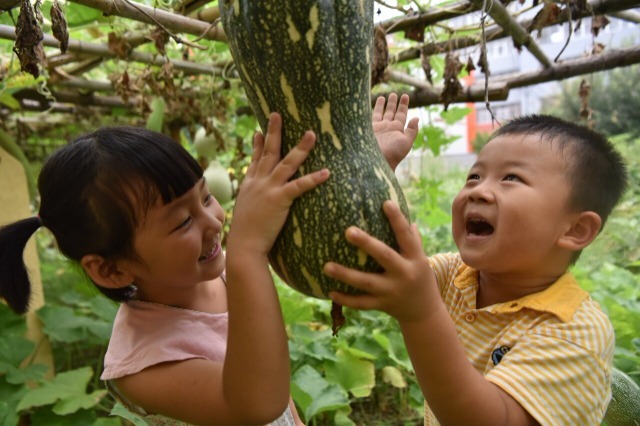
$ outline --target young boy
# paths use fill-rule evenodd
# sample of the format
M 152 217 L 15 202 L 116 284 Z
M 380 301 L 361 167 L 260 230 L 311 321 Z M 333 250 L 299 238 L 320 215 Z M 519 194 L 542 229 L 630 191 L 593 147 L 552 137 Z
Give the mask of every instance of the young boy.
M 346 230 L 347 240 L 378 260 L 386 272 L 373 275 L 328 262 L 324 272 L 366 292 L 362 295 L 331 294 L 332 301 L 356 309 L 379 309 L 397 318 L 420 386 L 426 399 L 425 424 L 468 425 L 599 425 L 610 399 L 610 378 L 615 341 L 612 325 L 596 303 L 579 286 L 568 270 L 583 249 L 593 241 L 626 188 L 627 174 L 621 157 L 604 137 L 582 127 L 550 116 L 531 116 L 515 119 L 496 131 L 480 153 L 452 206 L 452 233 L 460 254 L 440 254 L 426 258 L 416 226 L 408 223 L 397 206 L 388 201 L 383 207 L 399 241 L 399 253 L 357 228 Z

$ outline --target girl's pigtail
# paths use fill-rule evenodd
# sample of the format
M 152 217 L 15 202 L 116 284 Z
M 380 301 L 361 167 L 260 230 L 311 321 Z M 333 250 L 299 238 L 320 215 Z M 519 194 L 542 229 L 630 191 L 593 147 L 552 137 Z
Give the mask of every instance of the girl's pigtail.
M 42 224 L 40 218 L 36 216 L 18 221 L 0 228 L 0 298 L 4 299 L 12 310 L 19 314 L 23 314 L 28 310 L 31 291 L 31 285 L 27 269 L 23 257 L 25 247 L 29 239 Z

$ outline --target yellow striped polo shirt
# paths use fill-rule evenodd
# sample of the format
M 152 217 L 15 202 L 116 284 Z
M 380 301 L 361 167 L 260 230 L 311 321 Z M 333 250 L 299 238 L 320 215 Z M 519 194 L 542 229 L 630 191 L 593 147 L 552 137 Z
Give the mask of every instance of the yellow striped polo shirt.
M 476 369 L 488 380 L 500 387 L 514 398 L 542 425 L 599 425 L 611 397 L 610 380 L 615 340 L 613 327 L 596 302 L 579 286 L 571 273 L 567 272 L 546 290 L 509 302 L 476 309 L 476 296 L 478 288 L 478 274 L 476 270 L 464 264 L 458 254 L 439 254 L 431 257 L 430 262 L 436 274 L 440 293 L 454 322 L 468 358 Z M 438 425 L 437 420 L 425 403 L 425 425 Z

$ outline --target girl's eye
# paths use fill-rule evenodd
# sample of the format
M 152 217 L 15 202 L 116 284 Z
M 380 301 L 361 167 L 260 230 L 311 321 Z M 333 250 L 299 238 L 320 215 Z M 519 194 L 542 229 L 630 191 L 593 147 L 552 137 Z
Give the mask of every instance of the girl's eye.
M 191 223 L 192 219 L 191 217 L 187 217 L 178 227 L 178 229 L 181 228 L 183 228 L 187 226 Z
M 211 195 L 210 193 L 206 195 L 204 199 L 204 204 L 206 205 L 211 202 L 213 198 L 212 193 Z

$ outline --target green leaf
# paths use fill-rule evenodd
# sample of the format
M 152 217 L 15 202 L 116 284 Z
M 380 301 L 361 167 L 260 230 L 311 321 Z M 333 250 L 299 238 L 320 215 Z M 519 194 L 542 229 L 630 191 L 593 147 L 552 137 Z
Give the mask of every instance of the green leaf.
M 375 384 L 375 373 L 374 364 L 370 361 L 361 359 L 348 352 L 340 349 L 337 354 L 337 362 L 327 361 L 324 364 L 327 381 L 338 384 L 354 396 L 360 398 L 369 396 Z
M 24 316 L 19 316 L 14 313 L 6 304 L 0 302 L 0 323 L 2 326 L 2 332 L 3 342 L 6 337 L 11 336 L 23 337 L 26 332 L 26 320 Z
M 135 414 L 130 411 L 121 403 L 117 402 L 113 407 L 110 413 L 112 415 L 121 417 L 129 421 L 135 425 L 133 426 L 147 426 L 146 421 L 141 417 Z
M 19 368 L 11 367 L 6 373 L 6 382 L 13 384 L 23 384 L 29 381 L 35 381 L 43 379 L 45 375 L 49 368 L 45 365 L 41 364 L 34 364 L 28 366 L 24 368 Z
M 146 128 L 153 131 L 160 132 L 162 131 L 163 121 L 164 117 L 165 105 L 163 98 L 159 97 L 155 97 L 151 102 L 150 106 L 151 112 L 148 117 L 146 123 Z
M 75 412 L 81 409 L 88 409 L 98 404 L 108 393 L 106 390 L 102 389 L 89 394 L 73 396 L 64 399 L 55 404 L 53 408 L 53 412 L 62 416 Z
M 5 337 L 3 334 L 3 338 L 0 341 L 0 374 L 8 370 L 2 365 L 7 365 L 17 367 L 30 355 L 35 347 L 34 343 L 22 337 L 10 336 Z
M 29 408 L 57 403 L 59 401 L 73 400 L 75 398 L 86 396 L 86 388 L 92 376 L 93 372 L 92 368 L 87 366 L 76 370 L 63 372 L 54 377 L 52 381 L 43 382 L 40 387 L 29 391 L 22 399 L 18 405 L 18 410 L 23 410 Z
M 86 328 L 87 318 L 76 315 L 74 311 L 67 307 L 47 305 L 38 310 L 38 317 L 43 321 L 43 332 L 49 337 L 52 342 L 58 342 L 71 343 L 83 341 L 87 335 Z
M 446 111 L 441 111 L 440 115 L 442 119 L 446 122 L 446 124 L 450 125 L 454 124 L 462 119 L 468 115 L 471 111 L 471 109 L 467 107 L 451 107 Z
M 98 420 L 97 413 L 93 410 L 80 410 L 76 412 L 61 416 L 53 412 L 50 407 L 43 407 L 36 410 L 29 415 L 32 425 L 61 426 L 77 426 L 91 425 Z
M 14 98 L 11 94 L 5 91 L 6 92 L 0 92 L 0 104 L 3 104 L 13 110 L 17 110 L 20 109 L 20 105 L 19 101 Z
M 18 415 L 14 411 L 13 406 L 11 406 L 6 402 L 0 400 L 0 426 L 14 426 L 19 424 L 19 419 Z
M 295 372 L 292 378 L 292 395 L 297 404 L 302 408 L 304 416 L 307 422 L 314 416 L 322 412 L 331 411 L 348 406 L 349 402 L 345 391 L 337 385 L 328 383 L 316 370 L 309 366 L 303 366 Z
M 397 388 L 407 388 L 407 383 L 401 371 L 397 368 L 393 366 L 384 366 L 381 371 L 383 381 Z
M 90 425 L 93 426 L 121 426 L 122 422 L 117 418 L 108 418 L 102 417 L 97 419 Z M 142 426 L 147 426 L 145 422 Z
M 348 416 L 351 412 L 351 408 L 347 409 L 341 409 L 337 411 L 335 416 L 334 417 L 334 423 L 332 423 L 336 426 L 356 426 L 356 422 L 355 424 Z

